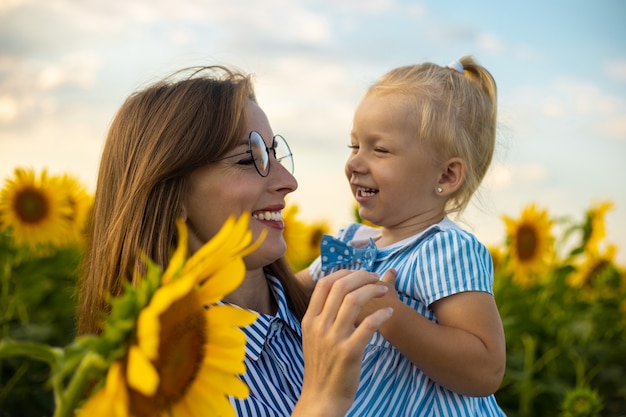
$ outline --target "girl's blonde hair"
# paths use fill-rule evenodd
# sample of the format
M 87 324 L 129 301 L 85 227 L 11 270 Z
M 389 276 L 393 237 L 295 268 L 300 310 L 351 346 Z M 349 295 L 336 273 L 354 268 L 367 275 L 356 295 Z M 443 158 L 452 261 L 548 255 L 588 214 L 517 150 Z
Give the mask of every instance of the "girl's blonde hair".
M 433 149 L 439 162 L 444 162 L 453 157 L 463 158 L 467 166 L 464 182 L 448 201 L 446 208 L 447 213 L 460 212 L 464 210 L 483 179 L 492 160 L 496 138 L 497 90 L 495 81 L 491 74 L 470 56 L 465 56 L 458 61 L 463 66 L 463 74 L 453 66 L 444 67 L 431 63 L 425 63 L 409 66 L 398 67 L 386 73 L 368 90 L 367 94 L 397 94 L 408 98 L 415 107 L 416 129 L 415 136 Z

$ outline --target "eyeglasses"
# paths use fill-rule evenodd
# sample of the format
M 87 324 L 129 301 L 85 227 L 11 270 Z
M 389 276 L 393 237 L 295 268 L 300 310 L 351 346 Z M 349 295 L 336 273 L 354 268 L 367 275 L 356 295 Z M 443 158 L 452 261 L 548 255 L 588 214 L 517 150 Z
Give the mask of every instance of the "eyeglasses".
M 280 163 L 292 174 L 294 170 L 293 156 L 289 147 L 285 139 L 280 135 L 274 135 L 272 147 L 268 148 L 261 134 L 256 131 L 251 131 L 248 140 L 249 150 L 233 155 L 231 155 L 212 161 L 215 162 L 247 154 L 251 155 L 251 159 L 259 175 L 263 177 L 267 177 L 270 170 L 270 150 L 276 161 Z

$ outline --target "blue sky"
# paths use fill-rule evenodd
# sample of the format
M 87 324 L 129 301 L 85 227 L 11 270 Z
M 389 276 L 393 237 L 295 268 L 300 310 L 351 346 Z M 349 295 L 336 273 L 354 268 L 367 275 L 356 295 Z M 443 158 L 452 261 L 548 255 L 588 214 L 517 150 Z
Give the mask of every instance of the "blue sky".
M 10 175 L 16 165 L 76 174 L 93 190 L 100 153 L 109 122 L 120 104 L 133 90 L 185 66 L 201 64 L 226 64 L 255 75 L 258 98 L 274 129 L 288 139 L 296 155 L 296 175 L 301 185 L 289 200 L 299 204 L 304 219 L 329 221 L 335 229 L 349 221 L 353 201 L 343 174 L 352 114 L 366 87 L 378 76 L 395 66 L 428 61 L 443 65 L 469 53 L 493 73 L 499 87 L 499 123 L 498 148 L 493 166 L 475 203 L 464 213 L 463 222 L 489 245 L 503 241 L 502 214 L 516 217 L 524 206 L 533 201 L 554 215 L 578 218 L 593 204 L 610 198 L 617 206 L 607 215 L 608 239 L 620 246 L 619 259 L 626 262 L 626 25 L 626 3 L 620 0 L 578 1 L 407 1 L 393 0 L 301 1 L 273 0 L 259 1 L 144 0 L 140 1 L 0 0 L 0 179 Z

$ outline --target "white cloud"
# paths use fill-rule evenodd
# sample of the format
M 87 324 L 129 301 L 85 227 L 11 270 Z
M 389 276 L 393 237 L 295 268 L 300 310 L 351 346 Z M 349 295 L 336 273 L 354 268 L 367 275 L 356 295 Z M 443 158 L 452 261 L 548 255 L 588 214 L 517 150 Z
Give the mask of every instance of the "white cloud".
M 555 98 L 549 98 L 544 101 L 541 107 L 541 113 L 547 117 L 551 119 L 562 119 L 566 114 L 566 110 L 564 104 L 559 100 Z
M 2 95 L 0 98 L 0 123 L 7 123 L 13 121 L 17 117 L 18 111 L 18 106 L 17 102 L 13 97 L 6 95 Z
M 516 187 L 520 184 L 524 184 L 527 187 L 533 187 L 544 182 L 548 177 L 548 172 L 545 166 L 538 164 L 497 163 L 492 165 L 484 180 L 486 186 L 495 191 L 510 190 Z
M 599 126 L 599 131 L 603 134 L 610 138 L 623 140 L 626 141 L 626 113 L 609 119 Z
M 41 69 L 38 75 L 39 86 L 44 90 L 56 88 L 63 86 L 77 86 L 83 88 L 89 88 L 93 86 L 96 78 L 96 74 L 101 64 L 101 60 L 97 53 L 89 51 L 83 51 L 79 52 L 74 52 L 61 57 L 60 62 L 54 64 L 50 64 Z
M 32 126 L 25 138 L 21 132 L 15 131 L 0 131 L 0 141 L 2 149 L 0 153 L 0 179 L 8 176 L 15 167 L 49 168 L 54 173 L 70 173 L 78 177 L 93 191 L 95 185 L 95 181 L 101 146 L 101 136 L 96 127 L 78 122 L 82 119 L 89 118 L 81 110 L 75 109 L 73 113 L 76 120 L 49 118 L 44 117 L 40 122 Z
M 283 18 L 281 22 L 272 19 L 264 20 L 267 24 L 264 29 L 268 31 L 267 35 L 271 38 L 275 37 L 283 40 L 286 35 L 288 39 L 292 39 L 297 42 L 302 42 L 308 44 L 326 44 L 331 41 L 332 37 L 329 23 L 327 18 L 320 14 L 315 13 L 302 9 L 292 9 L 281 12 Z
M 193 36 L 190 31 L 186 30 L 173 30 L 169 35 L 170 43 L 175 46 L 185 46 L 190 45 L 193 41 Z
M 605 135 L 611 138 L 626 140 L 626 100 L 622 97 L 616 95 L 612 93 L 605 91 L 597 85 L 589 83 L 573 82 L 566 82 L 559 86 L 566 100 L 570 102 L 572 106 L 570 116 L 577 118 L 581 118 L 588 119 L 591 127 L 591 133 Z
M 349 124 L 356 104 L 356 98 L 353 94 L 353 90 L 348 87 L 351 83 L 349 70 L 345 66 L 332 62 L 324 61 L 316 62 L 313 67 L 309 59 L 289 57 L 274 61 L 272 67 L 258 76 L 257 83 L 258 96 L 262 106 L 271 114 L 272 121 L 282 125 L 293 126 L 295 130 L 305 131 L 309 136 L 328 137 L 332 131 L 336 134 L 338 129 Z M 300 100 L 293 100 L 294 93 L 299 96 Z M 309 113 L 313 117 L 305 117 Z
M 512 181 L 512 171 L 510 165 L 500 164 L 494 164 L 485 176 L 484 183 L 495 190 L 499 189 L 508 188 Z
M 69 88 L 89 89 L 93 87 L 96 81 L 97 72 L 100 66 L 100 58 L 94 52 L 74 52 L 60 57 L 57 61 L 48 61 L 28 59 L 24 60 L 11 60 L 0 63 L 1 86 L 3 93 L 0 103 L 0 123 L 6 126 L 12 122 L 29 124 L 43 115 L 53 114 L 66 104 L 59 103 L 62 98 L 57 94 L 64 89 Z
M 0 14 L 9 12 L 11 10 L 17 8 L 26 3 L 27 3 L 28 0 L 3 0 L 1 1 L 0 2 Z
M 539 130 L 566 131 L 579 133 L 584 136 L 599 136 L 617 139 L 626 139 L 626 98 L 605 89 L 602 85 L 591 82 L 571 79 L 562 79 L 544 87 L 528 85 L 520 86 L 518 92 L 507 100 L 509 108 L 508 112 L 511 116 L 515 126 L 514 130 L 525 135 L 535 135 Z
M 480 49 L 485 51 L 488 53 L 501 54 L 505 49 L 505 45 L 503 41 L 496 35 L 492 33 L 480 33 L 477 38 L 476 41 Z
M 590 82 L 570 81 L 565 81 L 557 84 L 557 88 L 563 93 L 564 98 L 570 102 L 573 106 L 573 110 L 578 114 L 582 115 L 591 114 L 609 114 L 615 111 L 619 98 L 603 91 L 598 85 Z
M 387 13 L 399 10 L 399 9 L 412 10 L 414 13 L 424 8 L 420 5 L 404 5 L 395 0 L 344 0 L 340 1 L 332 0 L 308 0 L 308 1 L 301 2 L 317 6 L 324 5 L 327 10 L 332 11 L 338 11 L 343 13 L 374 14 Z M 284 0 L 289 2 L 290 0 Z
M 612 79 L 619 82 L 626 82 L 626 59 L 615 60 L 610 62 L 605 65 L 605 70 L 608 76 Z

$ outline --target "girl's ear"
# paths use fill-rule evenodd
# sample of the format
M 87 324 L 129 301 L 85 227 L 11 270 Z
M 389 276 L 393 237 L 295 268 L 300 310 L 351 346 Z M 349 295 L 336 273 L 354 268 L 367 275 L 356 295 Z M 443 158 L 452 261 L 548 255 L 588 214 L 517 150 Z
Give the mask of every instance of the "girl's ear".
M 457 191 L 463 183 L 466 173 L 467 168 L 464 159 L 457 157 L 455 157 L 448 160 L 444 165 L 444 169 L 439 179 L 437 187 L 437 193 L 440 195 L 448 195 Z

